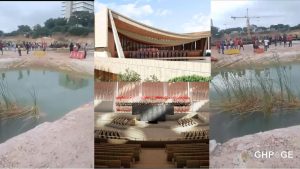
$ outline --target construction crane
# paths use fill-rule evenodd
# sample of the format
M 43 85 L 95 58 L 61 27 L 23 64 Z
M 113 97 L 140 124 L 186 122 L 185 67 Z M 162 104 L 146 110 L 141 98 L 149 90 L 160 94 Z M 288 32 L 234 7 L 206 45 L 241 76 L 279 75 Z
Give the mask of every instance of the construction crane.
M 247 31 L 248 37 L 251 37 L 250 32 L 250 19 L 255 18 L 261 18 L 258 16 L 249 16 L 248 11 L 248 7 L 247 10 L 246 16 L 231 16 L 231 18 L 235 20 L 236 19 L 246 19 Z

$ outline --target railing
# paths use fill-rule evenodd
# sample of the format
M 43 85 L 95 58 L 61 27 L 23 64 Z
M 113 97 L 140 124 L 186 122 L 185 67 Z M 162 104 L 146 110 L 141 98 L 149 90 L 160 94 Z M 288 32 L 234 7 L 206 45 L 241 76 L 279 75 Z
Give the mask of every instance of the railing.
M 151 58 L 154 59 L 173 60 L 184 60 L 195 59 L 200 60 L 204 58 L 200 57 L 201 55 L 202 57 L 202 52 L 201 50 L 193 51 L 175 50 L 161 50 L 153 49 L 149 49 L 147 50 L 129 51 L 124 51 L 124 54 L 126 58 L 134 58 L 147 59 Z

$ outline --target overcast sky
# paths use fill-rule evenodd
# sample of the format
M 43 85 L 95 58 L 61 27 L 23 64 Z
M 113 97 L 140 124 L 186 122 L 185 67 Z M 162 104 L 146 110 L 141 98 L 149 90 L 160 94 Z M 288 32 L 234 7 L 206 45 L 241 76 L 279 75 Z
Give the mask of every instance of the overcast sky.
M 33 26 L 37 24 L 39 24 L 43 25 L 43 24 L 47 19 L 60 17 L 62 16 L 61 7 L 62 3 L 61 1 L 53 2 L 47 1 L 49 2 L 38 2 L 34 1 L 30 2 L 21 2 L 23 1 L 15 2 L 6 2 L 0 1 L 0 30 L 4 31 L 6 33 L 16 30 L 18 25 L 28 25 L 32 27 Z
M 238 19 L 234 20 L 229 17 L 234 16 L 245 16 L 247 7 L 249 10 L 249 16 L 262 16 L 257 19 L 251 19 L 249 24 L 255 24 L 255 25 L 268 27 L 273 24 L 273 25 L 281 23 L 284 24 L 289 24 L 290 26 L 294 26 L 300 24 L 300 1 L 298 0 L 254 0 L 213 0 L 211 5 L 212 9 L 212 13 L 213 25 L 223 29 L 225 28 L 240 27 L 246 27 L 246 19 Z
M 210 31 L 210 0 L 95 0 L 95 11 L 99 12 L 103 6 L 105 6 L 114 10 L 121 14 L 143 23 L 148 25 L 168 31 L 180 33 L 206 31 Z

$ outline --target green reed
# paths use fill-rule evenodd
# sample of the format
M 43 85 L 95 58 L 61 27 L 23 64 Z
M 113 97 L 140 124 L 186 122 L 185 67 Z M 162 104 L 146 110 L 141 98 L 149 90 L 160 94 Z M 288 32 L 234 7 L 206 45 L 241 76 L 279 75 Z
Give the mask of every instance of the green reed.
M 31 116 L 29 117 L 39 118 L 39 110 L 37 104 L 37 99 L 36 92 L 33 88 L 33 90 L 30 94 L 33 100 L 33 105 L 31 106 L 21 106 L 21 105 L 17 103 L 16 99 L 14 99 L 13 95 L 9 89 L 9 88 L 6 82 L 4 81 L 0 81 L 0 120 L 2 120 L 14 118 L 19 118 L 26 117 Z
M 212 85 L 217 93 L 217 98 L 211 100 L 211 104 L 213 108 L 216 108 L 224 112 L 230 112 L 234 114 L 245 115 L 251 113 L 257 112 L 261 112 L 267 114 L 280 110 L 295 109 L 300 109 L 300 99 L 294 94 L 296 93 L 292 88 L 292 84 L 291 79 L 285 67 L 280 63 L 278 55 L 274 54 L 273 63 L 276 68 L 275 74 L 271 77 L 270 72 L 266 71 L 261 75 L 253 75 L 249 77 L 239 77 L 232 74 L 228 74 L 228 78 L 221 77 L 218 84 L 212 82 Z

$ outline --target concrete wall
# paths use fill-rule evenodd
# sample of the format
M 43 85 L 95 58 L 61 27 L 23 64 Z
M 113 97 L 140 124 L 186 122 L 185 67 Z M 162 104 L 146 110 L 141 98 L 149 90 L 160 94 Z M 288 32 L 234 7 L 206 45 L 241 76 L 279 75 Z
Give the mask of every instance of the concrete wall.
M 208 100 L 209 82 L 178 82 L 174 83 L 166 82 L 142 82 L 144 83 L 136 82 L 95 82 L 94 87 L 95 89 L 94 96 L 96 100 L 109 101 L 114 100 L 116 96 L 129 96 L 133 97 L 150 96 L 188 96 L 194 101 L 199 101 Z M 198 103 L 191 106 L 195 108 L 200 107 Z
M 117 74 L 125 72 L 127 68 L 131 70 L 135 71 L 141 75 L 142 81 L 151 75 L 155 74 L 157 78 L 161 81 L 167 81 L 172 78 L 185 75 L 192 75 L 194 74 L 206 77 L 211 76 L 211 64 L 209 61 L 197 62 L 173 61 L 169 61 L 138 59 L 113 58 L 105 58 L 95 57 L 95 69 L 109 72 Z
M 108 46 L 108 9 L 106 8 L 102 8 L 99 13 L 98 12 L 95 16 L 95 47 L 98 48 L 107 48 Z

